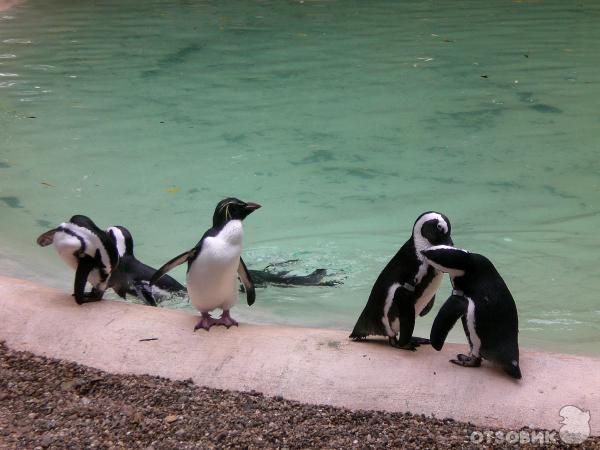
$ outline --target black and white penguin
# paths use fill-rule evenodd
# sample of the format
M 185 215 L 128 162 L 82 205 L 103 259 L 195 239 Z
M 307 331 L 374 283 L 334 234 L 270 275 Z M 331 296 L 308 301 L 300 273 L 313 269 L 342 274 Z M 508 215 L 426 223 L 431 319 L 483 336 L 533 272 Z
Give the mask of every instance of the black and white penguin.
M 201 312 L 202 316 L 194 330 L 201 328 L 209 330 L 212 325 L 237 326 L 237 322 L 230 317 L 230 309 L 236 304 L 238 296 L 237 281 L 238 274 L 245 287 L 248 305 L 252 305 L 255 300 L 255 289 L 249 272 L 241 257 L 243 236 L 242 220 L 261 206 L 255 203 L 246 203 L 236 198 L 227 198 L 218 203 L 213 216 L 213 226 L 205 232 L 201 239 L 195 247 L 177 256 L 161 267 L 151 279 L 151 284 L 155 284 L 164 274 L 184 262 L 188 262 L 187 277 L 187 288 L 189 297 L 194 306 Z M 219 307 L 223 312 L 219 319 L 214 319 L 209 313 Z
M 430 336 L 431 344 L 437 351 L 441 349 L 450 330 L 460 317 L 470 346 L 470 355 L 460 354 L 450 362 L 467 367 L 480 367 L 482 357 L 494 363 L 515 379 L 521 379 L 519 363 L 518 332 L 518 317 L 515 302 L 506 284 L 492 263 L 485 256 L 449 246 L 436 246 L 422 252 L 431 265 L 438 270 L 449 273 L 454 290 L 439 311 L 434 321 Z
M 325 280 L 325 277 L 332 276 L 328 274 L 327 269 L 322 268 L 316 269 L 307 275 L 296 275 L 290 274 L 290 270 L 286 270 L 283 268 L 300 261 L 297 259 L 268 264 L 263 270 L 257 270 L 249 269 L 251 276 L 256 287 L 267 287 L 267 285 L 274 285 L 280 287 L 311 286 L 335 286 L 344 283 L 336 279 Z
M 37 243 L 44 247 L 53 243 L 56 250 L 64 262 L 76 271 L 74 285 L 74 297 L 78 304 L 93 302 L 101 300 L 107 285 L 108 279 L 113 269 L 118 265 L 119 259 L 116 247 L 106 233 L 95 225 L 91 219 L 82 215 L 75 215 L 67 222 L 61 224 L 57 227 L 44 233 L 37 238 Z M 93 286 L 90 292 L 85 293 L 86 281 Z
M 426 249 L 440 244 L 452 245 L 450 221 L 441 213 L 429 211 L 420 215 L 414 224 L 411 238 L 404 244 L 383 270 L 375 282 L 367 303 L 349 338 L 360 340 L 370 335 L 378 335 L 387 336 L 391 345 L 398 348 L 414 351 L 419 344 L 429 344 L 429 340 L 412 336 L 417 315 L 423 316 L 430 311 L 444 274 L 431 266 L 420 253 Z
M 108 287 L 113 289 L 119 296 L 125 299 L 127 294 L 135 296 L 152 306 L 158 305 L 156 299 L 163 299 L 175 295 L 183 295 L 187 293 L 186 288 L 170 276 L 165 275 L 151 288 L 149 284 L 152 277 L 157 270 L 141 262 L 134 256 L 134 242 L 131 234 L 128 229 L 122 226 L 111 226 L 106 231 L 119 252 L 119 264 L 113 269 L 108 280 Z

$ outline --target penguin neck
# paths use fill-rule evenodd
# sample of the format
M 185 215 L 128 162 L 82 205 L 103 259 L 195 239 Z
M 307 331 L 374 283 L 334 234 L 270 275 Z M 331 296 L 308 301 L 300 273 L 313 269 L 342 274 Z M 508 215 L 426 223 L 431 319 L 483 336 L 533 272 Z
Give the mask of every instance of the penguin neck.
M 219 235 L 230 244 L 238 245 L 242 245 L 243 235 L 243 228 L 241 220 L 234 219 L 229 221 L 223 225 L 223 227 Z
M 417 259 L 421 262 L 426 262 L 421 252 L 431 247 L 431 243 L 418 232 L 413 233 L 413 243 L 415 252 Z

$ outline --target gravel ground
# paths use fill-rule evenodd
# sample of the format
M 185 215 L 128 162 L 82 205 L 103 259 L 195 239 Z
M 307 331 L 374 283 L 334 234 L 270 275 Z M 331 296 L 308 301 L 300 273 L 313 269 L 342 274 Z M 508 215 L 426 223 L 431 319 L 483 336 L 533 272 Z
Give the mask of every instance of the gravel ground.
M 484 435 L 484 445 L 475 445 L 468 439 L 472 432 L 483 430 L 472 425 L 447 419 L 441 420 L 406 414 L 371 411 L 355 411 L 327 406 L 309 405 L 277 398 L 269 398 L 255 392 L 245 393 L 199 387 L 190 381 L 179 382 L 152 376 L 115 375 L 73 363 L 36 356 L 26 352 L 13 351 L 0 342 L 0 448 L 32 449 L 135 448 L 146 449 L 269 448 L 486 448 Z M 600 438 L 591 438 L 576 448 L 600 448 Z M 490 436 L 491 442 L 487 447 L 496 448 L 505 446 Z M 540 448 L 540 445 L 524 445 L 531 448 Z

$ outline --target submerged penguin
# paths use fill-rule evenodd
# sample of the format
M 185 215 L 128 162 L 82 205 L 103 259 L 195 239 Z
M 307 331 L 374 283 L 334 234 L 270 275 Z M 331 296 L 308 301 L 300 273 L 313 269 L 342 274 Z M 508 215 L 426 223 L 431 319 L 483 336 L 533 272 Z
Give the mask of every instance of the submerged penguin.
M 421 254 L 422 251 L 436 245 L 452 245 L 450 223 L 447 217 L 437 212 L 430 211 L 420 215 L 414 224 L 411 238 L 403 245 L 382 271 L 374 284 L 367 303 L 355 326 L 350 338 L 357 340 L 365 339 L 368 335 L 378 335 L 387 336 L 391 345 L 398 348 L 414 351 L 421 344 L 428 344 L 430 340 L 413 336 L 416 315 L 424 316 L 430 311 L 443 276 L 442 272 L 431 266 Z
M 325 280 L 324 278 L 330 276 L 325 268 L 316 269 L 307 275 L 296 275 L 290 274 L 290 270 L 279 270 L 283 267 L 300 261 L 297 259 L 293 259 L 275 263 L 271 263 L 261 270 L 248 269 L 256 287 L 265 287 L 269 284 L 281 287 L 306 286 L 335 286 L 343 283 L 339 280 Z
M 515 302 L 508 288 L 492 263 L 484 256 L 464 250 L 446 246 L 437 246 L 423 251 L 423 255 L 436 269 L 449 273 L 454 290 L 439 311 L 434 321 L 430 335 L 431 345 L 437 350 L 441 350 L 447 335 L 460 317 L 470 346 L 470 355 L 460 354 L 450 362 L 467 367 L 480 367 L 482 357 L 497 364 L 509 375 L 517 379 L 521 378 L 519 363 L 518 332 L 518 317 Z
M 255 300 L 255 289 L 249 272 L 241 257 L 243 234 L 242 220 L 261 206 L 255 203 L 246 203 L 236 198 L 227 198 L 218 203 L 213 216 L 213 226 L 205 233 L 195 247 L 177 256 L 162 266 L 151 279 L 151 285 L 155 284 L 164 274 L 184 262 L 188 262 L 187 277 L 187 287 L 190 300 L 201 313 L 201 318 L 194 330 L 201 328 L 208 330 L 214 325 L 223 325 L 228 327 L 239 324 L 230 315 L 230 309 L 236 304 L 238 295 L 237 282 L 238 275 L 245 287 L 248 305 L 252 305 Z M 208 313 L 217 308 L 222 309 L 223 313 L 219 319 L 215 319 Z
M 74 297 L 78 304 L 100 301 L 107 287 L 107 282 L 112 271 L 118 264 L 119 256 L 116 247 L 107 234 L 96 226 L 90 218 L 82 215 L 75 215 L 67 222 L 61 224 L 57 227 L 44 233 L 37 238 L 37 243 L 44 247 L 53 243 L 56 250 L 61 258 L 76 271 L 74 285 Z M 85 289 L 86 281 L 92 285 L 91 291 L 86 293 Z
M 175 295 L 181 295 L 186 294 L 186 288 L 167 274 L 157 281 L 153 289 L 149 286 L 150 280 L 157 270 L 138 260 L 134 255 L 134 244 L 132 236 L 128 229 L 122 226 L 113 226 L 106 230 L 108 235 L 116 247 L 120 258 L 117 267 L 113 269 L 108 280 L 108 287 L 112 288 L 119 296 L 125 299 L 127 294 L 136 296 L 153 307 L 157 305 L 156 299 L 160 299 Z

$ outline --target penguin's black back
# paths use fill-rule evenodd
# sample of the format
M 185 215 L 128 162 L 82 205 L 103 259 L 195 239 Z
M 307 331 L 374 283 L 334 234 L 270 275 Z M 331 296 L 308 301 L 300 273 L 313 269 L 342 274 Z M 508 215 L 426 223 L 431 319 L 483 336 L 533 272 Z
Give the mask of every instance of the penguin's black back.
M 149 282 L 157 270 L 145 264 L 128 254 L 123 254 L 116 269 L 111 275 L 109 282 L 109 287 L 113 288 L 118 295 L 124 297 L 126 293 L 136 295 L 133 285 Z M 158 280 L 154 284 L 159 288 L 174 294 L 187 292 L 184 286 L 168 275 L 164 275 Z
M 463 276 L 454 278 L 454 287 L 463 291 L 465 296 L 471 299 L 475 306 L 475 329 L 481 341 L 481 353 L 484 358 L 503 364 L 519 359 L 518 344 L 518 317 L 516 305 L 509 289 L 491 261 L 482 255 L 474 253 L 469 253 L 469 264 Z

